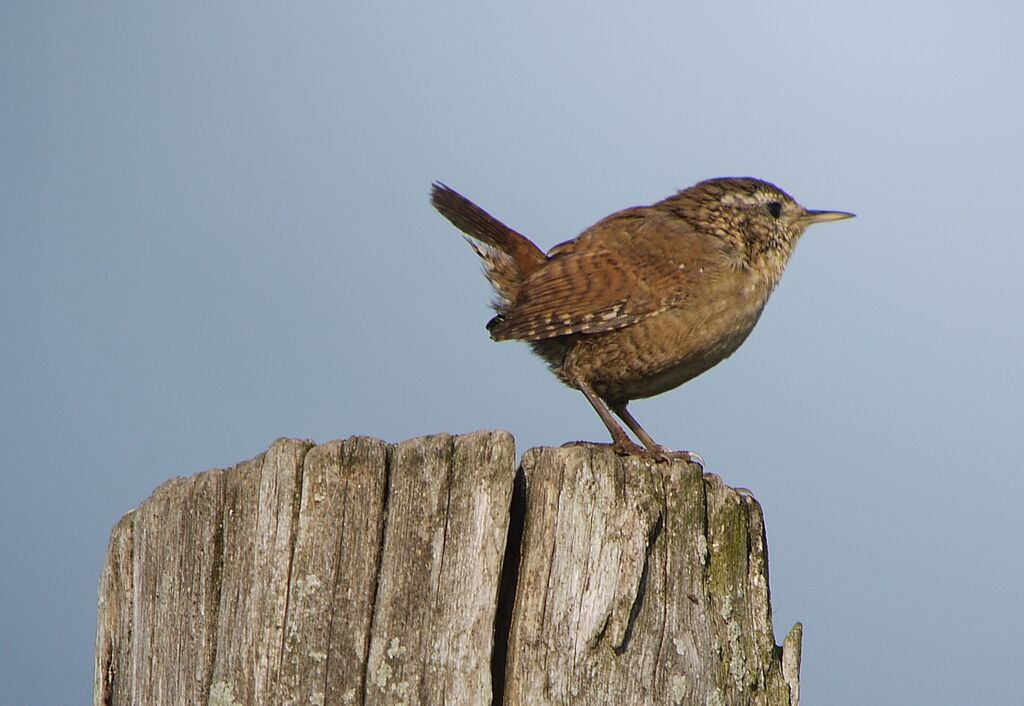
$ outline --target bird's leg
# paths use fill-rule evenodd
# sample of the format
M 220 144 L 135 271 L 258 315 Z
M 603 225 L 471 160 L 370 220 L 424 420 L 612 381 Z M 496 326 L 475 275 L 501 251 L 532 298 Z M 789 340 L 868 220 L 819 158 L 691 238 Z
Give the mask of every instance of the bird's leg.
M 575 380 L 576 385 L 593 407 L 611 435 L 613 442 L 612 447 L 619 455 L 645 455 L 645 449 L 631 440 L 626 433 L 613 417 L 609 408 L 605 403 L 595 392 L 588 382 L 578 377 Z
M 635 418 L 631 415 L 627 409 L 628 402 L 616 402 L 610 404 L 610 409 L 616 413 L 634 433 L 654 456 L 658 460 L 666 461 L 675 458 L 681 458 L 699 465 L 703 468 L 705 464 L 703 457 L 698 453 L 690 451 L 673 451 L 655 442 L 651 436 L 646 432 Z
M 617 402 L 609 405 L 610 409 L 617 414 L 649 450 L 667 452 L 668 449 L 656 443 L 650 435 L 646 432 L 635 418 L 628 412 L 627 408 L 628 402 Z

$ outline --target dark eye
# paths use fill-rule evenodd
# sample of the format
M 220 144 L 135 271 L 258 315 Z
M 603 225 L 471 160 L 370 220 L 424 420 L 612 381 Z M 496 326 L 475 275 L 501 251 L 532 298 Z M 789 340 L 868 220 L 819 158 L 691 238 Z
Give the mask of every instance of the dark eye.
M 782 204 L 778 202 L 771 202 L 767 204 L 767 209 L 771 216 L 776 219 L 780 217 L 782 210 Z

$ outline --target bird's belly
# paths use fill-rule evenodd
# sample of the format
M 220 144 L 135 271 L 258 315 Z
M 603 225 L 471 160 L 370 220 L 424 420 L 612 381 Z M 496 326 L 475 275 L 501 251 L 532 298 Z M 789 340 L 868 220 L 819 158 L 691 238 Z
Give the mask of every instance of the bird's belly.
M 731 355 L 745 340 L 755 325 L 763 309 L 766 298 L 738 296 L 707 306 L 670 309 L 628 327 L 595 337 L 596 340 L 582 342 L 571 355 L 576 369 L 593 371 L 588 378 L 599 394 L 608 399 L 628 400 L 653 396 L 674 388 L 704 372 Z

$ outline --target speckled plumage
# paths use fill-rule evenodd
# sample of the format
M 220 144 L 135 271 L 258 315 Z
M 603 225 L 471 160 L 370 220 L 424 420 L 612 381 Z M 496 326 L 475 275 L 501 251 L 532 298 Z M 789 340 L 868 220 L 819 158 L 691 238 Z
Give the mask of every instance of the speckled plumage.
M 624 453 L 645 453 L 661 460 L 672 454 L 651 439 L 625 409 L 629 401 L 668 391 L 705 371 L 732 354 L 753 329 L 801 234 L 812 223 L 850 217 L 847 212 L 807 211 L 777 186 L 747 177 L 711 179 L 698 184 L 650 206 L 625 209 L 603 219 L 576 237 L 552 248 L 546 255 L 527 239 L 444 185 L 435 183 L 431 201 L 442 214 L 465 233 L 484 263 L 485 272 L 497 295 L 494 305 L 497 314 L 487 325 L 493 339 L 527 341 L 564 383 L 583 391 L 610 431 L 616 449 Z M 617 413 L 644 443 L 646 451 L 632 443 L 608 411 Z

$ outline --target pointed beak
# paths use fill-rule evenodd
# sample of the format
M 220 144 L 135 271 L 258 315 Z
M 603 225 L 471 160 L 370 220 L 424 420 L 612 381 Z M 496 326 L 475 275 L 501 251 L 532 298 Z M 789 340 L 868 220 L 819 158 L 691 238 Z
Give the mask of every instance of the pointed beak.
M 849 212 L 820 210 L 806 210 L 800 220 L 807 225 L 840 220 L 855 217 L 855 214 Z

